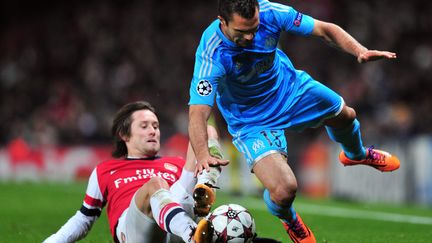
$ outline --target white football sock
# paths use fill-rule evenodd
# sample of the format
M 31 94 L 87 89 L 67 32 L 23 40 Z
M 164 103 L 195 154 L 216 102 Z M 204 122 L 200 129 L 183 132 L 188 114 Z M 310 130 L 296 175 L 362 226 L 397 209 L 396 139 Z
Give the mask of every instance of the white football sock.
M 221 173 L 221 170 L 219 166 L 217 167 L 210 167 L 210 171 L 208 172 L 205 170 L 203 170 L 202 174 L 198 174 L 197 178 L 198 178 L 197 184 L 205 184 L 205 183 L 215 186 L 217 185 L 217 181 Z
M 153 194 L 150 199 L 150 204 L 152 209 L 152 213 L 155 220 L 160 227 L 167 232 L 174 234 L 181 237 L 185 242 L 188 242 L 192 229 L 196 227 L 196 223 L 189 217 L 181 206 L 177 203 L 172 200 L 171 195 L 169 191 L 165 189 L 160 189 Z
M 197 182 L 197 180 L 194 176 L 194 172 L 192 171 L 188 171 L 184 169 L 183 168 L 182 173 L 179 179 L 176 183 L 179 183 L 186 191 L 188 193 L 191 195 L 192 195 L 194 186 Z

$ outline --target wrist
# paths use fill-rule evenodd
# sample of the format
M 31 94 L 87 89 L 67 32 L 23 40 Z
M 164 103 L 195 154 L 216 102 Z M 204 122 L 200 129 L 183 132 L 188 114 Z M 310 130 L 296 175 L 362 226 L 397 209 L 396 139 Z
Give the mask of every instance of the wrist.
M 210 156 L 210 155 L 207 148 L 204 149 L 200 151 L 202 152 L 197 153 L 196 156 L 197 161 L 201 161 L 204 160 Z
M 356 56 L 357 58 L 361 58 L 362 55 L 368 51 L 368 49 L 364 47 L 361 47 L 358 51 L 357 49 Z

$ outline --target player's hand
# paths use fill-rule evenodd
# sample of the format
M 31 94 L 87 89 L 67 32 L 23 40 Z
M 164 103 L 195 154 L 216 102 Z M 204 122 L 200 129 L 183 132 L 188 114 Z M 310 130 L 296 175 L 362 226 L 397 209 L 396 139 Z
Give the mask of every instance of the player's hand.
M 397 57 L 396 53 L 385 51 L 371 50 L 367 50 L 359 55 L 357 58 L 358 62 L 360 63 L 364 63 L 377 60 L 384 59 L 393 59 L 397 58 Z
M 219 159 L 208 155 L 208 156 L 202 159 L 198 160 L 196 166 L 194 175 L 196 176 L 199 174 L 201 174 L 204 169 L 208 172 L 210 171 L 210 167 L 223 166 L 225 166 L 229 164 L 229 160 L 223 159 Z

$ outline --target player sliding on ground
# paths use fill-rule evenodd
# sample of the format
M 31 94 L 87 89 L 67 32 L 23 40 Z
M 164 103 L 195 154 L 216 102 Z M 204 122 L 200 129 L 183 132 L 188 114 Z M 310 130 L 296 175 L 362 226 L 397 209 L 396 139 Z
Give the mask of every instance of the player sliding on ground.
M 118 111 L 114 119 L 112 127 L 112 134 L 115 140 L 115 147 L 112 154 L 118 159 L 109 160 L 98 164 L 91 174 L 82 207 L 54 234 L 44 241 L 45 243 L 74 242 L 85 237 L 95 221 L 100 216 L 102 209 L 106 206 L 111 233 L 115 242 L 127 243 L 144 242 L 210 242 L 213 235 L 211 225 L 206 219 L 202 219 L 198 224 L 194 222 L 192 192 L 198 180 L 194 177 L 195 157 L 189 145 L 186 161 L 179 157 L 161 157 L 157 155 L 160 149 L 160 137 L 159 122 L 153 107 L 147 102 L 140 101 L 127 104 Z M 208 130 L 213 152 L 218 144 L 216 130 L 209 126 Z M 206 179 L 201 179 L 200 183 L 210 185 Z M 213 153 L 220 154 L 219 150 Z
M 266 188 L 263 197 L 269 211 L 280 219 L 293 242 L 316 242 L 315 237 L 295 210 L 293 204 L 297 189 L 297 180 L 287 161 L 288 152 L 285 131 L 300 131 L 306 128 L 324 125 L 330 138 L 340 144 L 343 150 L 339 158 L 343 165 L 367 165 L 382 171 L 392 171 L 399 168 L 400 164 L 398 157 L 372 147 L 365 148 L 362 142 L 359 122 L 356 118 L 356 111 L 346 104 L 342 97 L 303 71 L 295 69 L 289 58 L 278 47 L 279 39 L 283 31 L 301 35 L 318 37 L 348 53 L 354 55 L 360 64 L 380 59 L 395 59 L 397 54 L 388 51 L 369 50 L 360 44 L 350 35 L 337 25 L 317 20 L 303 14 L 288 6 L 264 0 L 219 0 L 219 16 L 204 32 L 196 52 L 195 68 L 190 88 L 189 135 L 197 160 L 196 174 L 220 164 L 220 160 L 210 155 L 207 144 L 208 136 L 206 126 L 215 98 L 219 109 L 228 124 L 228 129 L 238 150 L 244 154 L 251 170 Z M 213 192 L 207 188 L 202 187 L 201 191 Z

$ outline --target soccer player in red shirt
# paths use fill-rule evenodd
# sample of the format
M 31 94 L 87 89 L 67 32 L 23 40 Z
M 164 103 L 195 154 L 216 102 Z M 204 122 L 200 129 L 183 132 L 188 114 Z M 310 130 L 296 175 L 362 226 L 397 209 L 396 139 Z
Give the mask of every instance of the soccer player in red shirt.
M 196 159 L 189 145 L 186 161 L 179 157 L 161 157 L 157 155 L 160 149 L 160 137 L 159 122 L 154 109 L 148 102 L 138 101 L 123 106 L 114 117 L 112 128 L 112 134 L 115 140 L 115 146 L 112 153 L 113 157 L 120 158 L 102 162 L 96 166 L 90 176 L 82 207 L 59 230 L 44 241 L 48 243 L 55 242 L 75 242 L 85 237 L 95 221 L 100 216 L 102 208 L 106 207 L 111 233 L 115 242 L 208 242 L 212 235 L 212 228 L 209 222 L 203 218 L 197 225 L 193 219 L 193 207 L 195 203 L 191 196 L 197 181 L 194 172 Z M 217 141 L 217 134 L 215 128 L 208 126 L 209 140 Z

